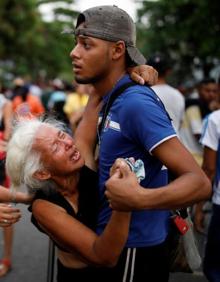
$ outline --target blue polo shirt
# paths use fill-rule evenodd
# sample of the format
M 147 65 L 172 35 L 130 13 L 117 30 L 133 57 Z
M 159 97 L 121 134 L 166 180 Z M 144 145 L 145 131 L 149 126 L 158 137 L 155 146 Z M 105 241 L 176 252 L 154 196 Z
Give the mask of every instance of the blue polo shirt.
M 110 168 L 117 158 L 122 158 L 133 157 L 136 159 L 140 159 L 144 162 L 146 178 L 140 182 L 141 186 L 153 189 L 166 185 L 168 182 L 167 170 L 159 160 L 152 156 L 151 151 L 160 144 L 177 135 L 176 134 L 162 103 L 150 87 L 135 85 L 125 90 L 115 101 L 112 106 L 106 119 L 105 125 L 100 137 L 99 168 L 99 188 L 101 207 L 98 218 L 98 224 L 97 231 L 99 235 L 102 232 L 108 221 L 111 214 L 111 210 L 107 201 L 104 195 L 105 189 L 105 182 L 109 177 Z M 157 245 L 163 242 L 167 236 L 169 211 L 165 210 L 143 210 L 143 211 L 133 211 L 127 246 L 128 247 L 140 247 Z M 128 75 L 125 75 L 116 85 L 113 90 L 104 97 L 104 103 L 108 103 L 109 98 L 113 91 L 124 84 L 131 81 Z

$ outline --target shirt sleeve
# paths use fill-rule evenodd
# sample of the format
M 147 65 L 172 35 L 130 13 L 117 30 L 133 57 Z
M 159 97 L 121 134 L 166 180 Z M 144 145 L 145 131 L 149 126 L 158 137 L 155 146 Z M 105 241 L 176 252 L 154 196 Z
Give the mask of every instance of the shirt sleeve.
M 128 97 L 124 96 L 124 102 L 119 114 L 120 125 L 122 134 L 126 136 L 129 139 L 144 147 L 148 151 L 151 153 L 152 150 L 162 143 L 176 135 L 168 115 L 165 110 L 163 105 L 160 99 L 153 93 L 149 89 L 145 92 L 141 93 L 133 93 Z
M 203 132 L 200 142 L 203 146 L 206 146 L 210 148 L 215 151 L 217 151 L 218 150 L 219 140 L 218 126 L 217 122 L 215 118 L 213 118 L 213 115 L 210 115 L 206 120 L 204 123 Z

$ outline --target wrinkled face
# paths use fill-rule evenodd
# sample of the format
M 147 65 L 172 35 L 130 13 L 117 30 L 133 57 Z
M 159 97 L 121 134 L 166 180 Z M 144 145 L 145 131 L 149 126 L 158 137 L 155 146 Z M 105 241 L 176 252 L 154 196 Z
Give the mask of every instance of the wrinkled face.
M 218 91 L 218 87 L 216 83 L 206 83 L 208 84 L 201 85 L 200 89 L 199 90 L 199 94 L 202 99 L 203 100 L 207 102 L 208 103 L 214 100 L 217 100 Z
M 76 82 L 84 84 L 90 83 L 92 84 L 98 82 L 104 78 L 105 78 L 109 71 L 111 59 L 111 49 L 112 43 L 110 42 L 95 38 L 81 35 L 76 37 L 76 44 L 70 54 L 72 60 L 73 68 L 75 75 Z
M 51 176 L 67 176 L 79 169 L 84 165 L 84 160 L 81 156 L 75 145 L 72 137 L 66 133 L 55 128 L 51 126 L 43 125 L 45 126 L 41 126 L 36 135 L 37 136 L 32 146 L 34 150 L 38 151 L 41 155 L 41 160 L 46 168 L 50 172 Z

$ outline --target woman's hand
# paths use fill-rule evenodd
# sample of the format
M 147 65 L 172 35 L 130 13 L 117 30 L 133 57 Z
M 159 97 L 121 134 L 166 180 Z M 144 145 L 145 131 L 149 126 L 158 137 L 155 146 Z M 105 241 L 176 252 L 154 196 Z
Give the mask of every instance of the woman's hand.
M 13 207 L 9 204 L 0 204 L 0 226 L 2 227 L 6 227 L 10 226 L 15 223 L 21 218 L 21 214 L 19 209 Z
M 119 171 L 121 167 L 126 166 L 129 168 L 130 168 L 128 164 L 125 160 L 126 159 L 121 158 L 117 158 L 113 164 L 110 170 L 110 178 L 118 169 Z M 129 160 L 133 165 L 135 163 L 135 159 L 132 157 L 130 157 Z
M 128 68 L 127 70 L 132 80 L 142 85 L 146 84 L 145 83 L 149 85 L 155 85 L 158 79 L 158 73 L 153 67 L 146 65 L 141 65 L 136 67 Z

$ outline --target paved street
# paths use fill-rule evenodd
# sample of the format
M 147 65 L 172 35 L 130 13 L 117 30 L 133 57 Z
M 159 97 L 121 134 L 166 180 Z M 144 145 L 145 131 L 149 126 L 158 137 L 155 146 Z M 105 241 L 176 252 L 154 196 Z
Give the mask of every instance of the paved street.
M 15 225 L 14 245 L 13 252 L 13 268 L 8 275 L 3 278 L 1 278 L 1 282 L 47 282 L 47 266 L 49 243 L 48 239 L 45 235 L 38 232 L 30 222 L 30 215 L 25 206 L 21 205 L 17 205 L 21 208 L 23 216 L 20 222 Z M 180 273 L 171 275 L 170 282 L 208 282 L 200 272 L 193 274 L 184 274 Z M 0 236 L 1 249 L 2 251 L 2 233 Z
M 13 267 L 9 274 L 3 278 L 1 278 L 1 282 L 46 282 L 47 272 L 47 264 L 48 242 L 48 238 L 43 234 L 37 231 L 37 230 L 30 222 L 30 214 L 27 210 L 27 207 L 22 205 L 17 205 L 22 211 L 23 216 L 19 223 L 15 225 L 14 239 L 13 256 Z M 1 233 L 1 247 L 2 245 L 2 231 Z

